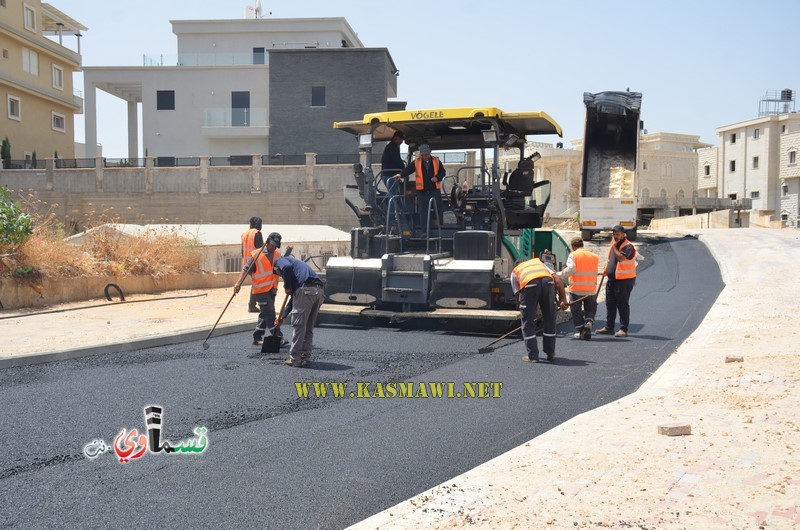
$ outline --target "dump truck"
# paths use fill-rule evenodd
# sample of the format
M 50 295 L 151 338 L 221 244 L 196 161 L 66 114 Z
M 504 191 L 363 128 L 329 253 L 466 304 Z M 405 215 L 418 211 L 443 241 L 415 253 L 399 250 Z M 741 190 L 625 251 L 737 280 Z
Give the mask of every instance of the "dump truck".
M 515 322 L 519 316 L 508 276 L 518 259 L 530 259 L 532 250 L 547 251 L 556 268 L 564 264 L 570 249 L 558 233 L 540 229 L 550 196 L 550 181 L 534 181 L 534 165 L 539 153 L 525 154 L 525 140 L 527 135 L 562 135 L 561 127 L 544 112 L 509 113 L 493 107 L 426 109 L 366 114 L 362 120 L 334 123 L 335 128 L 354 135 L 363 161 L 354 165 L 354 183 L 345 188 L 345 200 L 359 222 L 351 231 L 351 255 L 329 258 L 325 268 L 326 283 L 324 313 L 389 319 L 396 322 L 416 318 Z M 455 165 L 450 164 L 441 185 L 443 212 L 437 212 L 437 201 L 420 204 L 413 177 L 396 192 L 387 191 L 381 171 L 372 169 L 381 156 L 372 152 L 377 143 L 390 141 L 396 130 L 403 133 L 408 147 L 407 164 L 413 164 L 415 150 L 427 143 L 437 156 L 452 150 L 475 153 L 474 162 Z M 501 148 L 519 151 L 518 168 L 502 173 L 498 162 Z
M 628 239 L 635 242 L 637 235 L 637 182 L 636 177 L 640 127 L 641 93 L 608 91 L 594 94 L 584 92 L 584 103 L 586 108 L 580 205 L 580 226 L 582 239 L 587 242 L 595 233 L 611 230 L 613 226 L 620 225 L 625 229 Z

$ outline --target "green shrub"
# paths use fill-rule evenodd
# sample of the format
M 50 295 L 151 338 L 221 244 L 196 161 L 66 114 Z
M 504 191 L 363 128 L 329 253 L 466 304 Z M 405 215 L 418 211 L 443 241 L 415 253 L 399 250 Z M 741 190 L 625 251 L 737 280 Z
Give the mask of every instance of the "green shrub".
M 21 207 L 11 199 L 9 192 L 4 188 L 0 188 L 0 244 L 9 244 L 14 245 L 23 243 L 31 234 L 33 230 L 33 223 L 32 219 L 29 215 L 22 211 Z

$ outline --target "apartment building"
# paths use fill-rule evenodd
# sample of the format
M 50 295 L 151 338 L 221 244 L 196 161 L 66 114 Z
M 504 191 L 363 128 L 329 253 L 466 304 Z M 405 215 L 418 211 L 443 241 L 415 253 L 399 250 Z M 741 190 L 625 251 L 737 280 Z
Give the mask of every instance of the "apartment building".
M 34 0 L 0 0 L 0 98 L 6 107 L 0 118 L 0 139 L 8 137 L 11 145 L 11 159 L 14 166 L 35 157 L 39 160 L 56 155 L 62 158 L 74 158 L 74 115 L 82 113 L 82 97 L 73 88 L 73 73 L 81 69 L 80 36 L 88 29 L 50 4 Z
M 720 145 L 701 151 L 698 156 L 698 190 L 701 196 L 726 198 L 739 203 L 743 201 L 760 215 L 775 220 L 781 219 L 796 227 L 798 182 L 800 175 L 795 156 L 800 147 L 800 114 L 794 111 L 794 92 L 788 88 L 773 94 L 769 93 L 761 100 L 761 117 L 716 128 Z M 770 109 L 765 105 L 771 102 L 777 104 Z
M 137 111 L 141 104 L 143 145 L 147 155 L 158 158 L 161 165 L 173 157 L 227 157 L 238 155 L 245 159 L 253 154 L 266 154 L 275 159 L 291 157 L 303 165 L 303 153 L 333 154 L 356 153 L 352 137 L 332 129 L 333 121 L 360 119 L 365 113 L 389 110 L 391 105 L 388 99 L 396 96 L 398 70 L 386 48 L 366 48 L 344 18 L 270 19 L 251 18 L 238 20 L 189 20 L 171 21 L 173 33 L 177 36 L 177 54 L 146 58 L 142 67 L 89 67 L 84 69 L 86 157 L 94 157 L 98 138 L 96 115 L 96 90 L 103 90 L 127 102 L 128 157 L 139 159 Z

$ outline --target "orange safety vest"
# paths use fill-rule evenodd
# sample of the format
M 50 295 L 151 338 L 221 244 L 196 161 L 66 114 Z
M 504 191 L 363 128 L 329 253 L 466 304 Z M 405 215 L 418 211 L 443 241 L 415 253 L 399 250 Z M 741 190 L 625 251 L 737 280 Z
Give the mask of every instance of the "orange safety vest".
M 596 282 L 599 260 L 599 256 L 588 250 L 581 248 L 573 252 L 573 259 L 575 263 L 576 270 L 568 279 L 569 285 L 568 289 L 571 293 L 583 295 L 594 295 L 596 291 Z
M 251 269 L 252 287 L 252 293 L 257 294 L 268 292 L 278 287 L 278 277 L 274 273 L 273 266 L 274 260 L 281 255 L 275 252 L 269 253 L 265 250 L 256 258 L 254 269 Z M 251 255 L 254 259 L 258 253 L 258 249 L 251 252 Z
M 424 190 L 424 173 L 421 156 L 415 160 L 416 178 L 416 190 L 420 191 Z M 440 160 L 436 157 L 432 157 L 433 171 L 434 176 L 438 175 L 440 167 Z M 435 185 L 436 190 L 440 189 L 440 183 L 438 180 Z
M 255 245 L 255 235 L 260 231 L 254 228 L 250 228 L 246 231 L 241 234 L 242 250 L 242 266 L 245 266 L 253 250 L 257 250 L 257 247 Z
M 631 259 L 617 260 L 615 271 L 615 280 L 621 280 L 635 278 L 636 276 L 636 250 L 634 246 L 634 253 Z M 612 238 L 608 259 L 609 262 L 613 251 L 612 248 L 615 243 Z M 620 249 L 632 244 L 626 238 Z M 608 261 L 607 260 L 604 270 L 607 268 Z
M 512 273 L 516 278 L 520 291 L 526 287 L 528 283 L 539 278 L 552 277 L 552 274 L 538 258 L 534 258 L 518 265 L 513 269 Z

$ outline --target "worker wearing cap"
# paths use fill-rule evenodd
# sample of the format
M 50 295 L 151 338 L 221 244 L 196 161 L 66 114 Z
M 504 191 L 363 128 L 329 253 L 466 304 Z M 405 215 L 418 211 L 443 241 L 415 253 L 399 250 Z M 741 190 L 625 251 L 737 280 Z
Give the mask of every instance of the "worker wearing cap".
M 296 367 L 305 367 L 310 365 L 313 347 L 313 332 L 324 297 L 323 283 L 311 267 L 306 263 L 291 256 L 285 256 L 277 259 L 275 263 L 275 273 L 283 279 L 286 295 L 292 297 L 292 309 L 290 316 L 293 333 L 289 355 L 289 358 L 284 361 L 285 365 Z M 281 323 L 283 316 L 277 320 L 277 326 Z
M 422 144 L 419 148 L 419 157 L 411 164 L 394 177 L 403 181 L 414 173 L 414 188 L 417 193 L 417 218 L 424 229 L 429 206 L 430 199 L 434 199 L 438 213 L 438 220 L 441 224 L 443 209 L 443 203 L 441 191 L 441 183 L 446 175 L 446 171 L 444 165 L 439 158 L 431 155 L 431 147 L 427 144 Z
M 247 262 L 243 267 L 241 274 L 234 288 L 234 294 L 238 292 L 246 276 L 250 273 L 252 281 L 251 291 L 254 295 L 259 307 L 259 314 L 257 324 L 253 334 L 253 345 L 260 345 L 267 330 L 275 327 L 275 308 L 274 303 L 278 285 L 278 278 L 274 273 L 274 263 L 280 257 L 281 235 L 275 231 L 268 236 L 266 245 L 261 249 L 253 250 Z M 281 336 L 278 328 L 276 335 Z
M 605 326 L 596 333 L 601 334 L 614 335 L 618 337 L 627 337 L 630 317 L 630 307 L 629 303 L 630 295 L 635 283 L 636 273 L 636 249 L 627 239 L 625 231 L 621 225 L 617 225 L 612 228 L 612 239 L 608 255 L 608 260 L 604 269 L 604 274 L 608 280 L 605 291 L 607 316 Z M 619 310 L 620 328 L 615 334 L 614 330 L 617 312 Z
M 391 140 L 384 149 L 381 160 L 381 177 L 387 189 L 389 196 L 397 196 L 399 192 L 398 189 L 399 183 L 397 179 L 391 178 L 405 169 L 405 164 L 401 155 L 399 146 L 403 143 L 405 137 L 401 131 L 395 131 Z
M 241 236 L 242 266 L 244 267 L 251 256 L 252 251 L 259 249 L 263 246 L 263 236 L 261 232 L 262 224 L 262 219 L 259 217 L 251 217 L 249 221 L 249 227 Z M 251 290 L 248 306 L 249 312 L 254 313 L 259 312 L 255 296 Z
M 567 277 L 568 281 L 567 289 L 570 299 L 570 307 L 576 331 L 573 338 L 591 340 L 592 328 L 597 308 L 596 291 L 597 276 L 599 257 L 594 253 L 583 248 L 584 244 L 580 236 L 571 240 L 572 251 L 568 257 L 565 268 L 557 274 L 562 278 Z
M 549 362 L 555 359 L 556 325 L 555 293 L 557 288 L 561 300 L 560 309 L 566 309 L 568 305 L 563 282 L 559 276 L 537 257 L 524 261 L 519 261 L 513 270 L 510 277 L 511 284 L 520 312 L 522 334 L 527 353 L 522 359 L 528 362 L 539 362 L 539 353 L 536 336 L 535 323 L 538 306 L 541 310 L 543 325 L 543 349 Z

